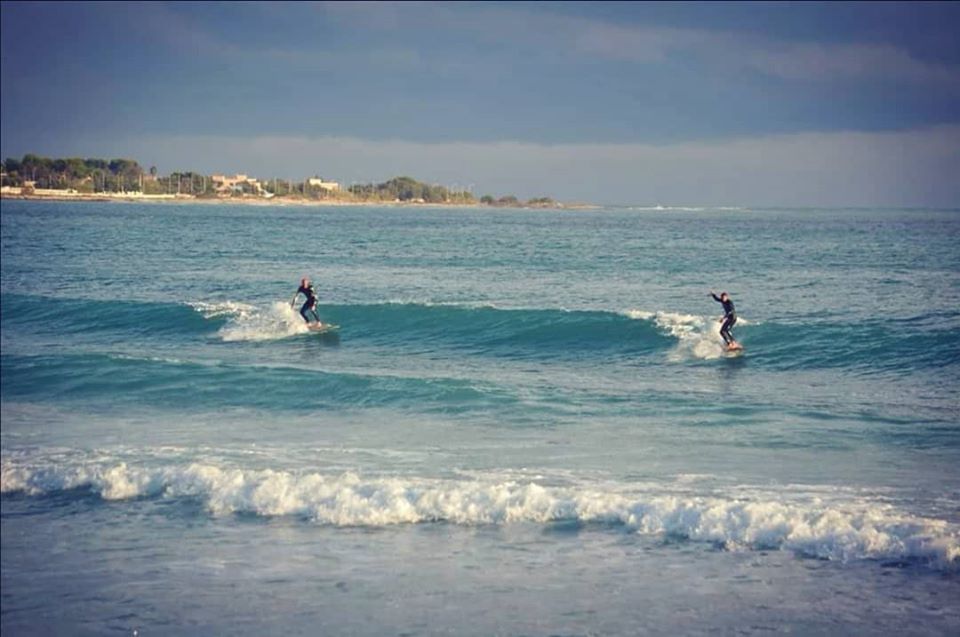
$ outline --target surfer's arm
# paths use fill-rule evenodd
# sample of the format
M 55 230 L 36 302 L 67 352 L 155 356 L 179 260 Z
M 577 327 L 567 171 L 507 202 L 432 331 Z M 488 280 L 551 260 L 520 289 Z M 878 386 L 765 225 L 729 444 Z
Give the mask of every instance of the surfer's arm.
M 715 301 L 722 303 L 722 301 L 715 293 L 711 291 L 710 294 Z

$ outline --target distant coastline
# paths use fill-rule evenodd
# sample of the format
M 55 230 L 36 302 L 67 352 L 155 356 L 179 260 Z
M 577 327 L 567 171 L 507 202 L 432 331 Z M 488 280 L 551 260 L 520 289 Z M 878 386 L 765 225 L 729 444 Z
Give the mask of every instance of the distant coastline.
M 596 208 L 588 204 L 559 202 L 550 197 L 540 197 L 523 201 L 512 195 L 474 197 L 473 186 L 427 184 L 407 176 L 395 177 L 383 183 L 353 183 L 349 186 L 317 176 L 298 181 L 276 178 L 262 179 L 242 174 L 202 174 L 191 172 L 173 172 L 165 176 L 159 174 L 155 166 L 145 170 L 133 159 L 66 158 L 54 159 L 28 154 L 21 159 L 5 158 L 0 175 L 0 198 L 54 201 L 120 201 L 198 203 L 225 203 L 245 205 L 356 206 L 421 206 L 519 208 L 535 209 Z
M 71 192 L 67 190 L 38 189 L 26 194 L 16 187 L 3 187 L 0 191 L 0 200 L 13 200 L 69 202 L 155 203 L 169 203 L 199 205 L 239 205 L 259 207 L 280 206 L 317 207 L 362 207 L 366 206 L 387 207 L 455 208 L 495 209 L 499 208 L 584 210 L 595 209 L 601 207 L 588 203 L 567 203 L 550 200 L 550 203 L 532 203 L 519 202 L 508 205 L 489 204 L 474 200 L 470 202 L 448 202 L 357 200 L 331 198 L 323 199 L 308 199 L 301 197 L 276 196 L 268 198 L 252 196 L 220 197 L 212 198 L 186 194 L 145 194 L 137 192 L 115 193 L 104 192 L 96 193 Z

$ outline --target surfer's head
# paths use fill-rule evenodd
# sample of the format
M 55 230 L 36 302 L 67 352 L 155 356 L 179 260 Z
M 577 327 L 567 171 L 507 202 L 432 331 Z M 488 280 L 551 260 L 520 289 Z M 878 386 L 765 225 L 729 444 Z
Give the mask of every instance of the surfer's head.
M 722 292 L 720 296 L 721 300 L 723 300 L 725 301 L 729 299 L 729 294 L 728 296 L 727 292 Z
M 306 286 L 310 284 L 310 282 L 308 278 L 305 277 L 301 279 L 300 284 L 300 285 L 305 287 Z

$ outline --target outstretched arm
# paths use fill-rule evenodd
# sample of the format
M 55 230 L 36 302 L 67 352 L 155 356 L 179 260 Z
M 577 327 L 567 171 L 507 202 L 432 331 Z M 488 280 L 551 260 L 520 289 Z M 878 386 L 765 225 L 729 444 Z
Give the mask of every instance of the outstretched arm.
M 711 290 L 710 294 L 715 301 L 723 303 L 722 302 L 722 300 L 712 291 Z

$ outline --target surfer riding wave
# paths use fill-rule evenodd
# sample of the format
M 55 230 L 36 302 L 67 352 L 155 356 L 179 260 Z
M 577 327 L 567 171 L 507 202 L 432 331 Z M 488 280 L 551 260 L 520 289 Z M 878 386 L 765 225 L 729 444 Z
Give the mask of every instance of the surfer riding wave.
M 307 298 L 301 307 L 299 312 L 308 325 L 312 323 L 318 326 L 320 325 L 320 318 L 316 311 L 317 303 L 317 296 L 314 288 L 309 279 L 305 277 L 300 280 L 300 286 L 290 304 L 293 308 L 298 297 L 302 294 Z M 308 315 L 312 315 L 313 321 Z
M 724 311 L 720 333 L 728 349 L 740 347 L 733 337 L 730 330 L 736 324 L 737 320 L 734 304 L 726 292 L 722 292 L 719 297 L 712 291 L 710 293 L 714 300 L 722 304 Z

